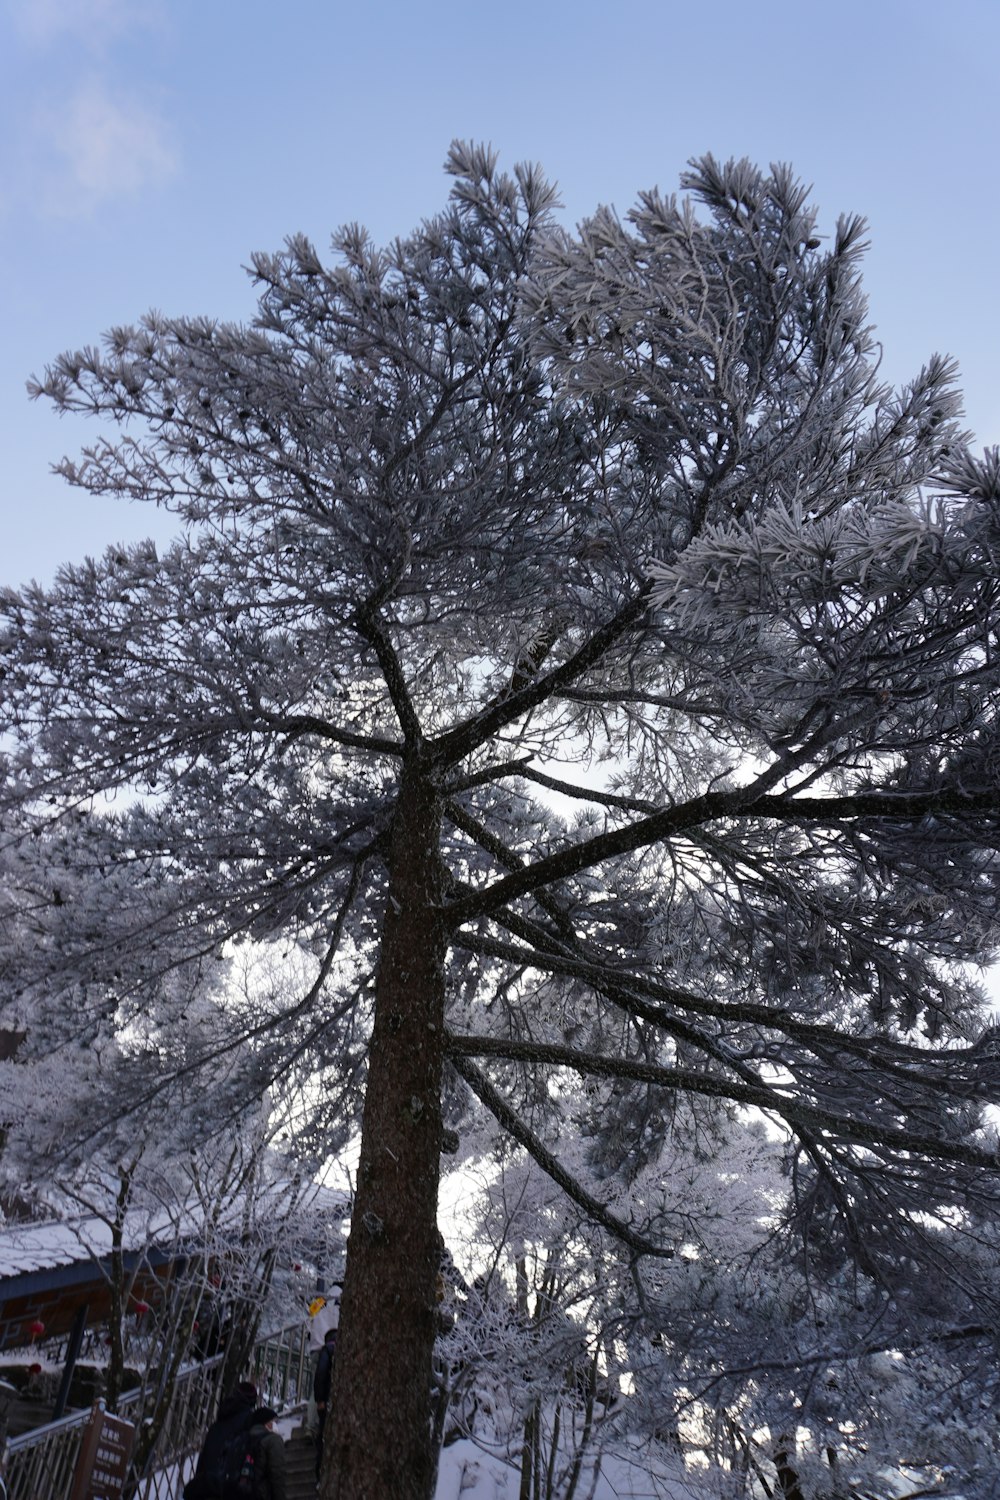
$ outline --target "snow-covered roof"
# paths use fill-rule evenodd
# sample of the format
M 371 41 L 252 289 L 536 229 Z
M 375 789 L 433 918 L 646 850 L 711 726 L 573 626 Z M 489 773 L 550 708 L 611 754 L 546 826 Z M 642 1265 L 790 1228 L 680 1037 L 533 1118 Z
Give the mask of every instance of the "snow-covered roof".
M 110 1225 L 98 1216 L 69 1213 L 42 1221 L 0 1223 L 0 1281 L 82 1262 L 102 1259 L 111 1253 L 112 1237 Z M 123 1226 L 123 1247 L 126 1252 L 160 1246 L 165 1250 L 185 1241 L 196 1240 L 204 1225 L 204 1215 L 194 1207 L 182 1211 L 127 1214 Z M 312 1183 L 299 1207 L 315 1217 L 338 1216 L 345 1210 L 345 1195 Z M 278 1181 L 264 1190 L 278 1209 L 289 1200 L 294 1185 Z M 241 1223 L 244 1205 L 241 1198 L 234 1198 L 227 1216 L 235 1227 Z
M 102 1257 L 109 1253 L 111 1246 L 111 1233 L 107 1225 L 97 1218 L 78 1218 L 73 1220 L 7 1224 L 0 1228 L 0 1281 L 39 1271 Z

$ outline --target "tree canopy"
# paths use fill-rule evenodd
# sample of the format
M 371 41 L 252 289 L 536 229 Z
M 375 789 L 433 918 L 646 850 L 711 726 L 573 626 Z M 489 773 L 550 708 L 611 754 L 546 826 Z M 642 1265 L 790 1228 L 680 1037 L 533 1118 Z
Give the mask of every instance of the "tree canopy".
M 640 1299 L 697 1234 L 665 1178 L 683 1151 L 722 1150 L 740 1125 L 763 1119 L 781 1146 L 787 1191 L 754 1233 L 829 1276 L 849 1265 L 876 1291 L 882 1331 L 915 1338 L 891 1303 L 902 1279 L 930 1264 L 951 1290 L 915 1336 L 987 1324 L 996 1307 L 996 1266 L 981 1249 L 997 1211 L 999 1157 L 984 1109 L 997 1098 L 997 1063 L 970 964 L 989 962 L 996 941 L 1000 460 L 969 452 L 952 363 L 937 356 L 901 391 L 885 386 L 860 282 L 865 225 L 848 216 L 826 235 L 791 170 L 701 158 L 683 176 L 684 199 L 645 193 L 626 220 L 603 208 L 571 233 L 557 225 L 555 192 L 533 166 L 502 173 L 490 151 L 454 145 L 448 207 L 384 250 L 353 225 L 336 234 L 329 265 L 303 237 L 252 259 L 259 309 L 250 327 L 152 314 L 55 363 L 31 388 L 63 411 L 92 413 L 106 434 L 61 472 L 82 489 L 168 507 L 179 523 L 173 546 L 114 548 L 0 600 L 0 790 L 9 846 L 42 863 L 35 923 L 66 931 L 11 979 L 85 1027 L 91 1003 L 117 1019 L 144 1013 L 167 973 L 246 943 L 296 951 L 300 984 L 245 995 L 230 1010 L 229 1046 L 256 1039 L 256 1088 L 295 1067 L 317 1079 L 311 1139 L 339 1144 L 364 1105 L 324 1496 L 429 1495 L 434 1465 L 428 1418 L 439 1245 L 435 1219 L 441 1148 L 484 1109 L 618 1246 Z M 127 886 L 109 909 L 64 900 L 58 845 Z M 390 1455 L 371 1436 L 390 1422 L 404 1436 Z

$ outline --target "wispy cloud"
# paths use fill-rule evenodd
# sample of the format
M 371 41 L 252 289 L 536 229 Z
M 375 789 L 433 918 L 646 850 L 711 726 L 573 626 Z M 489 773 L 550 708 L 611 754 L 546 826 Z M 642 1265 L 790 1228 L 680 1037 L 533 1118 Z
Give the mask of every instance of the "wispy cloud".
M 52 153 L 53 168 L 45 184 L 44 205 L 53 211 L 75 215 L 114 197 L 134 195 L 145 187 L 163 182 L 176 173 L 178 162 L 166 123 L 147 105 L 127 96 L 113 94 L 105 83 L 95 79 L 82 85 L 44 120 L 42 132 Z
M 26 210 L 79 218 L 117 198 L 132 197 L 173 177 L 178 169 L 177 134 L 168 123 L 155 90 L 138 91 L 133 80 L 142 74 L 155 29 L 169 34 L 163 0 L 0 0 L 0 21 L 6 20 L 10 43 L 20 56 L 13 89 L 6 102 L 6 137 L 0 193 L 0 219 Z
M 4 0 L 3 6 L 21 40 L 37 47 L 47 47 L 67 37 L 78 38 L 96 50 L 115 37 L 137 26 L 146 26 L 158 20 L 159 6 L 156 0 Z

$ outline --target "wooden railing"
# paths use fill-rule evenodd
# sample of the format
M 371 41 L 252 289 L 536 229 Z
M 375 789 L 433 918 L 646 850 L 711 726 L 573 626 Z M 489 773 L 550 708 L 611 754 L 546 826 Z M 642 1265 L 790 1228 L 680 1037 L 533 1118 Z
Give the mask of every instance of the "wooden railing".
M 218 1408 L 223 1356 L 183 1367 L 175 1379 L 171 1400 L 155 1445 L 141 1473 L 132 1472 L 127 1489 L 137 1500 L 174 1500 L 191 1470 L 205 1433 Z M 89 1408 L 8 1440 L 0 1465 L 8 1500 L 68 1500 L 89 1413 Z M 280 1411 L 304 1404 L 308 1396 L 308 1327 L 297 1324 L 257 1339 L 244 1377 L 256 1384 L 260 1400 Z M 151 1418 L 156 1399 L 155 1381 L 152 1387 L 125 1393 L 117 1403 L 117 1415 L 138 1426 Z

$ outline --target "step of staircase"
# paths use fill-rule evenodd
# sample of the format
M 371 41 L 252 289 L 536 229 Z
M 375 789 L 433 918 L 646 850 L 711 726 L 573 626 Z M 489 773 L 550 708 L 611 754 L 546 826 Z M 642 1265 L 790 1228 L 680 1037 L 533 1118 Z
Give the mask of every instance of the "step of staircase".
M 314 1439 L 301 1427 L 294 1430 L 285 1443 L 287 1482 L 287 1500 L 315 1500 L 316 1494 L 315 1468 L 316 1452 Z

